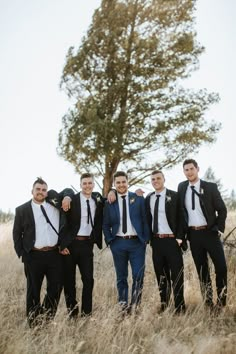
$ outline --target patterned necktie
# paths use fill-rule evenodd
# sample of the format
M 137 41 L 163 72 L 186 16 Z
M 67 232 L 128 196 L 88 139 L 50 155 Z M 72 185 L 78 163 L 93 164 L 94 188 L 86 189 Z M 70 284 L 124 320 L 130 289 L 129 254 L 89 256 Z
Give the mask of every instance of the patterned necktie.
M 161 195 L 159 193 L 158 195 L 157 193 L 156 198 L 154 209 L 154 214 L 153 229 L 153 233 L 156 234 L 158 233 L 158 214 L 159 204 L 159 200 Z
M 122 203 L 123 201 L 122 206 L 122 232 L 125 234 L 127 231 L 127 215 L 126 200 L 126 196 L 121 196 L 123 200 Z

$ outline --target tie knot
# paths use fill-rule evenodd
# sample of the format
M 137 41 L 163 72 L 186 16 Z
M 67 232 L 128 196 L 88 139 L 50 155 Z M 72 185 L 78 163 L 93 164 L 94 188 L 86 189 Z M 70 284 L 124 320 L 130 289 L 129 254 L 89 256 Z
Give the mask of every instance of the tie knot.
M 195 186 L 191 186 L 192 191 L 194 188 L 195 190 Z
M 156 197 L 159 198 L 160 198 L 161 195 L 160 194 L 156 194 Z
M 89 204 L 89 199 L 88 200 L 87 198 L 86 203 Z
M 121 196 L 122 199 L 124 200 L 126 197 L 126 195 Z

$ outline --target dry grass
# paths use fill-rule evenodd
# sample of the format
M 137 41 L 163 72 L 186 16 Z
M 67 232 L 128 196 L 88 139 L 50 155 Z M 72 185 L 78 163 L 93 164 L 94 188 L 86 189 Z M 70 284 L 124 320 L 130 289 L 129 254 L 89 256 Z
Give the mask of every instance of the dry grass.
M 185 254 L 185 295 L 187 307 L 186 315 L 174 316 L 171 309 L 163 314 L 158 314 L 159 305 L 159 297 L 154 273 L 151 262 L 151 251 L 148 245 L 147 262 L 142 307 L 139 315 L 132 315 L 122 320 L 119 315 L 116 303 L 116 292 L 115 275 L 110 250 L 95 252 L 95 273 L 94 306 L 93 318 L 87 319 L 80 319 L 75 323 L 67 322 L 64 296 L 62 296 L 55 322 L 45 325 L 41 328 L 29 329 L 25 317 L 25 281 L 22 264 L 17 258 L 13 249 L 11 234 L 12 224 L 0 225 L 0 264 L 1 274 L 0 311 L 1 316 L 0 329 L 0 353 L 8 354 L 35 353 L 39 354 L 46 353 L 56 354 L 61 353 L 99 353 L 109 354 L 134 353 L 183 354 L 188 353 L 205 354 L 236 353 L 236 252 L 226 250 L 229 273 L 229 290 L 228 304 L 223 312 L 217 317 L 213 317 L 202 308 L 198 281 L 190 253 Z M 230 231 L 236 223 L 235 214 L 228 217 L 227 231 Z M 81 282 L 78 274 L 77 282 L 79 299 L 81 292 Z

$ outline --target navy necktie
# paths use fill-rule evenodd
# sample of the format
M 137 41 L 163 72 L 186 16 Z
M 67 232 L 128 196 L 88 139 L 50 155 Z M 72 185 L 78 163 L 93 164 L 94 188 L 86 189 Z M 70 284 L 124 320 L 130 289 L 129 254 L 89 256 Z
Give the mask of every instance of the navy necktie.
M 123 201 L 122 208 L 122 232 L 125 234 L 127 231 L 127 215 L 126 200 L 126 196 L 121 196 L 123 200 L 122 203 Z

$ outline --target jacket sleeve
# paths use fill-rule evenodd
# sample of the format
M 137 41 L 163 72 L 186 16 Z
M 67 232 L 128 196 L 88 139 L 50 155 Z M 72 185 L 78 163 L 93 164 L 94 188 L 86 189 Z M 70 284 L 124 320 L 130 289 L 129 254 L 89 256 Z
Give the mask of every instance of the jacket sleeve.
M 148 224 L 147 212 L 145 204 L 145 199 L 143 197 L 139 197 L 141 198 L 141 208 L 142 218 L 143 228 L 144 238 L 146 242 L 149 242 L 151 235 L 150 228 Z
M 112 233 L 111 231 L 110 216 L 110 212 L 109 203 L 107 202 L 105 202 L 105 205 L 103 215 L 103 231 L 106 245 L 110 245 L 109 244 L 113 239 Z
M 223 200 L 216 184 L 213 184 L 214 191 L 213 192 L 213 199 L 214 207 L 217 213 L 216 222 L 219 231 L 220 231 L 223 233 L 225 229 L 225 222 L 227 215 L 227 209 Z
M 13 228 L 13 236 L 14 248 L 18 257 L 20 258 L 22 256 L 23 252 L 23 225 L 21 215 L 19 208 L 16 208 L 15 212 L 15 216 Z

